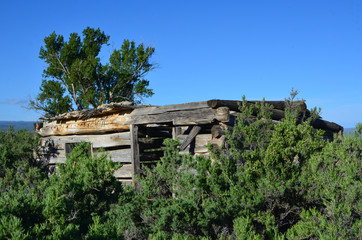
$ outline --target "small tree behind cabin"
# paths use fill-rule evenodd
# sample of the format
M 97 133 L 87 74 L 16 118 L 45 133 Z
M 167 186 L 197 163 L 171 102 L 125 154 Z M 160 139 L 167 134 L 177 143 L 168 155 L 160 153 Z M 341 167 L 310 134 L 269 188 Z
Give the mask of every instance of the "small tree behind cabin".
M 58 35 L 54 32 L 44 39 L 44 46 L 40 48 L 39 58 L 43 60 L 47 65 L 43 72 L 43 79 L 40 88 L 40 92 L 35 99 L 31 99 L 29 103 L 29 108 L 43 113 L 44 117 L 52 117 L 59 114 L 75 110 L 79 110 L 91 108 L 95 108 L 100 105 L 115 102 L 130 101 L 136 103 L 140 103 L 141 99 L 145 97 L 149 97 L 153 95 L 153 90 L 149 88 L 149 82 L 145 77 L 156 65 L 150 61 L 155 49 L 151 46 L 147 47 L 142 43 L 137 46 L 134 41 L 125 40 L 119 50 L 115 49 L 109 58 L 109 62 L 102 65 L 99 55 L 103 46 L 108 44 L 110 37 L 100 30 L 88 27 L 82 32 L 83 38 L 76 33 L 70 33 L 68 41 L 65 41 L 63 35 Z

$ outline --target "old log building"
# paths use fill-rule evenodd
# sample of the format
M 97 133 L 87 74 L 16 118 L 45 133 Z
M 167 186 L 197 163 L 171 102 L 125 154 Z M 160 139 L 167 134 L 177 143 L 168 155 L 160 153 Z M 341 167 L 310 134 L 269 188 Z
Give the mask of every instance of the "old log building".
M 49 167 L 55 166 L 56 163 L 64 163 L 67 155 L 71 150 L 75 143 L 83 141 L 91 143 L 92 154 L 97 154 L 101 148 L 108 152 L 114 162 L 122 162 L 122 167 L 115 172 L 115 176 L 121 181 L 127 184 L 134 183 L 135 176 L 139 173 L 141 168 L 159 161 L 163 154 L 161 147 L 164 139 L 169 138 L 177 138 L 181 141 L 180 152 L 197 155 L 208 154 L 209 152 L 206 146 L 209 143 L 221 146 L 225 140 L 225 129 L 231 129 L 235 122 L 242 101 L 218 100 L 204 101 L 181 104 L 160 106 L 140 105 L 134 105 L 128 102 L 107 104 L 94 109 L 70 112 L 46 119 L 36 124 L 36 131 L 41 137 L 43 150 L 42 157 L 46 159 Z M 333 138 L 333 133 L 342 134 L 344 129 L 337 124 L 320 119 L 315 119 L 311 123 L 314 128 L 326 130 L 326 138 Z M 282 101 L 264 101 L 272 106 L 272 119 L 278 121 L 283 118 L 286 103 Z M 292 103 L 297 106 L 301 115 L 308 117 L 309 112 L 305 103 L 300 101 Z M 248 101 L 247 104 L 255 104 L 256 101 Z

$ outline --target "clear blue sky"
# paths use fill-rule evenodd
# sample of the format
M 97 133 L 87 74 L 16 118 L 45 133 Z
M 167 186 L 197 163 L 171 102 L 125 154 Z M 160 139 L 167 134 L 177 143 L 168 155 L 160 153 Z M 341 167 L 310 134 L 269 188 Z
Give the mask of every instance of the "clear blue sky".
M 241 1 L 119 1 L 71 1 L 0 1 L 0 25 L 1 29 L 0 48 L 1 57 L 0 62 L 0 120 L 37 120 L 39 114 L 22 108 L 30 97 L 35 97 L 38 92 L 45 64 L 37 57 L 44 38 L 54 31 L 67 37 L 72 32 L 80 32 L 88 26 L 101 29 L 111 36 L 111 46 L 103 51 L 101 58 L 106 62 L 112 48 L 119 48 L 124 38 L 152 45 L 157 49 L 152 61 L 159 63 L 160 67 L 147 76 L 156 95 L 144 102 L 148 104 L 160 105 L 209 100 L 214 98 L 223 99 L 240 99 L 244 94 L 248 100 L 281 100 L 287 97 L 292 87 L 300 91 L 299 98 L 306 99 L 308 107 L 321 107 L 323 119 L 338 123 L 345 127 L 354 127 L 357 122 L 362 122 L 362 1 L 358 0 L 293 1 L 289 0 Z

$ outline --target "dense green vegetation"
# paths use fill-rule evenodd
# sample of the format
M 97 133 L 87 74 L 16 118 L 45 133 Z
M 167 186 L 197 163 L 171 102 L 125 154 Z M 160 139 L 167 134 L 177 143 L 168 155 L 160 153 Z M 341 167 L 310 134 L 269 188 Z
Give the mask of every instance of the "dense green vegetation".
M 177 154 L 179 142 L 171 139 L 165 141 L 165 155 L 153 170 L 146 169 L 147 175 L 139 179 L 138 190 L 122 185 L 111 174 L 118 166 L 105 155 L 91 158 L 86 143 L 78 145 L 69 156 L 65 164 L 59 165 L 57 173 L 49 176 L 41 164 L 33 159 L 38 147 L 38 139 L 25 131 L 15 131 L 0 132 L 0 239 L 208 239 L 360 239 L 362 235 L 361 159 L 362 135 L 362 125 L 358 124 L 354 136 L 345 136 L 328 143 L 321 138 L 323 132 L 314 130 L 307 122 L 298 124 L 292 109 L 288 110 L 285 118 L 278 125 L 273 122 L 266 107 L 262 104 L 254 106 L 243 106 L 233 131 L 227 134 L 228 143 L 223 149 L 214 149 L 211 158 Z M 257 108 L 258 117 L 252 117 L 253 108 Z

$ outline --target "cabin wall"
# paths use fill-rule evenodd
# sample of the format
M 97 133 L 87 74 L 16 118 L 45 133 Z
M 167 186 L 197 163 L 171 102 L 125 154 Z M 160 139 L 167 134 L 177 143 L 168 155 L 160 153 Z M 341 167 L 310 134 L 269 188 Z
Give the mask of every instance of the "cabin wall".
M 43 149 L 43 158 L 48 161 L 50 169 L 58 163 L 64 163 L 66 159 L 66 148 L 67 144 L 83 142 L 82 141 L 91 143 L 92 153 L 93 155 L 102 154 L 101 149 L 103 149 L 112 159 L 112 161 L 121 163 L 122 167 L 115 171 L 115 176 L 123 182 L 131 184 L 133 179 L 133 168 L 134 168 L 132 159 L 131 138 L 131 131 L 124 131 L 126 132 L 111 133 L 99 135 L 78 135 L 56 136 L 43 137 L 41 140 Z
M 131 125 L 128 131 L 114 133 L 110 133 L 86 135 L 77 135 L 55 136 L 42 137 L 43 159 L 47 159 L 49 169 L 54 168 L 57 163 L 64 163 L 66 160 L 67 150 L 66 152 L 67 145 L 84 141 L 91 143 L 91 150 L 93 155 L 101 154 L 101 148 L 112 158 L 112 161 L 121 163 L 122 167 L 115 171 L 115 177 L 126 184 L 134 184 L 135 175 L 142 174 L 145 167 L 152 168 L 158 163 L 163 155 L 163 143 L 166 138 L 177 138 L 182 144 L 189 136 L 190 132 L 194 126 L 175 126 L 171 123 L 165 123 L 163 124 L 149 124 Z M 206 124 L 200 125 L 201 129 L 186 148 L 179 153 L 183 154 L 204 155 L 209 155 L 209 151 L 207 146 L 209 143 L 221 146 L 226 138 L 223 136 L 213 136 L 211 129 L 215 126 L 219 126 L 217 122 L 216 125 L 210 124 Z
M 64 163 L 66 159 L 67 148 L 70 149 L 73 143 L 84 141 L 92 144 L 92 154 L 100 154 L 100 148 L 104 149 L 115 162 L 120 162 L 123 166 L 115 172 L 115 176 L 124 183 L 135 185 L 135 175 L 142 175 L 145 167 L 153 167 L 159 162 L 163 155 L 162 145 L 164 140 L 168 138 L 178 139 L 181 143 L 180 154 L 205 155 L 210 155 L 209 146 L 219 147 L 225 145 L 225 132 L 233 129 L 239 109 L 242 105 L 242 101 L 210 100 L 211 101 L 161 106 L 150 106 L 133 109 L 110 104 L 109 108 L 90 110 L 93 114 L 86 112 L 73 112 L 41 124 L 37 128 L 37 132 L 42 138 L 43 156 L 48 162 L 50 168 L 57 163 Z M 326 130 L 326 138 L 333 139 L 333 133 L 343 133 L 343 128 L 337 124 L 320 119 L 313 119 L 310 123 L 314 128 Z M 272 115 L 272 119 L 278 123 L 285 115 L 284 111 L 286 107 L 284 101 L 268 101 Z M 292 105 L 299 109 L 298 120 L 302 122 L 311 116 L 304 102 L 293 102 Z M 256 104 L 255 100 L 247 103 L 247 105 Z M 258 114 L 254 110 L 253 115 Z

